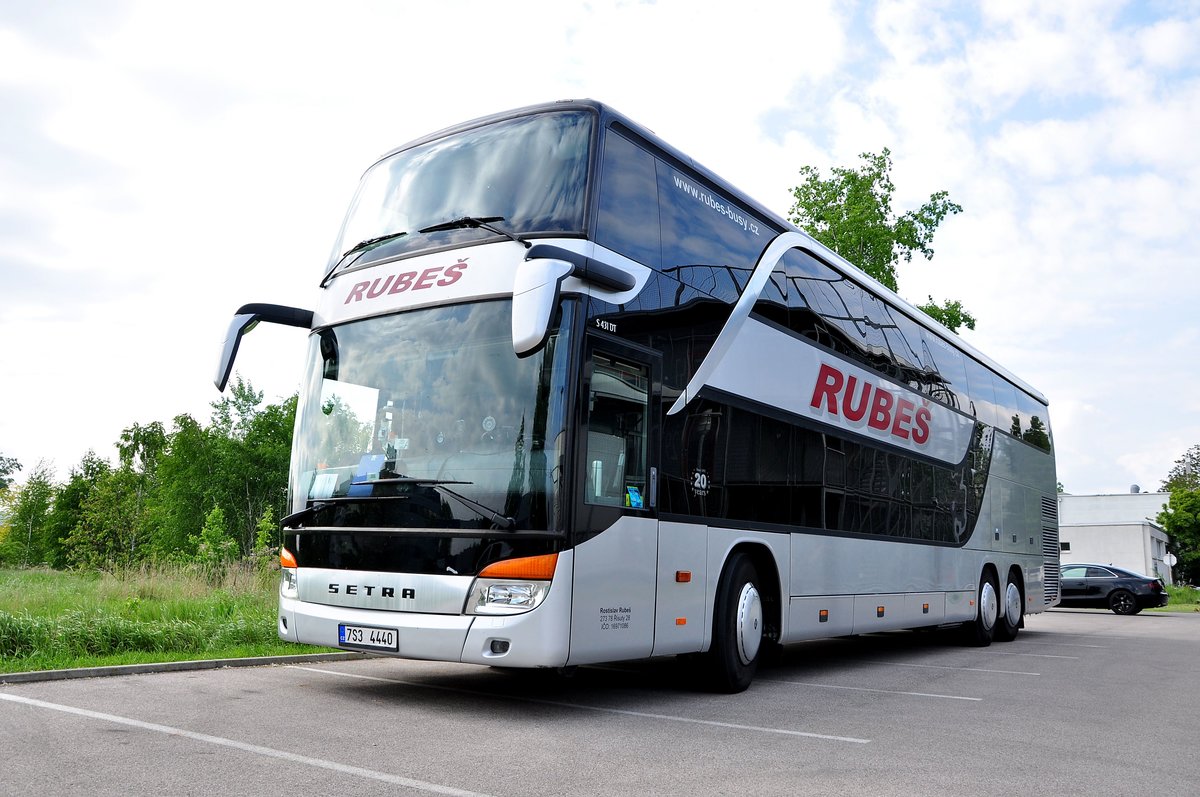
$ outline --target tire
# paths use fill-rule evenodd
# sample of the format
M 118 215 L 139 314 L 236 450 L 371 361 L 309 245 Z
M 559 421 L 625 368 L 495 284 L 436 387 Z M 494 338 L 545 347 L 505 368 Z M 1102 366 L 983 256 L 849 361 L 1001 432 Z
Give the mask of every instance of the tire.
M 1132 615 L 1137 614 L 1140 610 L 1133 594 L 1123 588 L 1110 593 L 1108 600 L 1109 608 L 1115 613 L 1119 615 Z
M 1010 573 L 1007 582 L 998 610 L 998 616 L 994 631 L 994 640 L 1005 642 L 1013 641 L 1018 635 L 1023 619 L 1023 597 L 1021 587 L 1014 573 Z
M 709 686 L 715 691 L 735 693 L 746 690 L 755 676 L 763 647 L 763 612 L 757 572 L 749 556 L 743 552 L 732 556 L 722 573 L 716 598 L 712 643 L 708 654 L 707 671 Z
M 977 609 L 976 618 L 964 626 L 964 637 L 967 644 L 979 647 L 989 646 L 993 640 L 999 614 L 999 601 L 995 577 L 990 570 L 985 570 L 981 575 L 977 592 Z

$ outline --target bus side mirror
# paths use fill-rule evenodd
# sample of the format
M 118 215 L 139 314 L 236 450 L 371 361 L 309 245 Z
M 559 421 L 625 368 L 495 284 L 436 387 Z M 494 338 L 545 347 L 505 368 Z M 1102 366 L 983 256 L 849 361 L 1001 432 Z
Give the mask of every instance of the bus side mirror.
M 552 315 L 559 301 L 561 282 L 575 271 L 575 267 L 572 263 L 553 258 L 537 258 L 523 261 L 518 267 L 514 280 L 512 311 L 512 334 L 513 350 L 518 357 L 525 357 L 538 351 L 545 344 Z
M 604 290 L 619 293 L 633 290 L 639 284 L 636 277 L 622 269 L 567 249 L 551 245 L 539 244 L 531 247 L 526 254 L 526 258 L 518 267 L 514 282 L 512 325 L 514 352 L 521 358 L 539 350 L 545 343 L 551 316 L 559 300 L 562 281 L 571 276 Z
M 214 379 L 214 383 L 218 390 L 223 392 L 230 376 L 242 336 L 252 330 L 261 321 L 311 329 L 314 313 L 310 311 L 285 306 L 269 304 L 248 304 L 238 309 L 228 328 Z

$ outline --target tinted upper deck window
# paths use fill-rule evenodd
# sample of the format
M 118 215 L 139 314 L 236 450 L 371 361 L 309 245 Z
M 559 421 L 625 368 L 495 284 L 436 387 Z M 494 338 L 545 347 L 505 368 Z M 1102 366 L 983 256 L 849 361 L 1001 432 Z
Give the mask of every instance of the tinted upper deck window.
M 610 130 L 606 136 L 602 162 L 598 212 L 595 228 L 595 242 L 656 269 L 660 266 L 659 200 L 654 157 L 625 138 Z
M 777 232 L 767 223 L 706 184 L 661 159 L 657 160 L 657 170 L 662 232 L 662 269 L 669 270 L 698 265 L 734 266 L 748 271 L 756 263 L 760 254 Z

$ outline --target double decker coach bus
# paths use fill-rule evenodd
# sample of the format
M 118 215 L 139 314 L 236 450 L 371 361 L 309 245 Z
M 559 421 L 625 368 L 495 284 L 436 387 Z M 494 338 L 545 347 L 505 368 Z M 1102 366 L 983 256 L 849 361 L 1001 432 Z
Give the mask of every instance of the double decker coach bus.
M 570 101 L 520 109 L 443 130 L 394 150 L 366 170 L 324 271 L 315 310 L 247 304 L 233 318 L 215 380 L 223 390 L 243 333 L 262 320 L 310 329 L 290 474 L 290 514 L 284 518 L 278 634 L 286 640 L 407 657 L 509 667 L 555 667 L 695 653 L 718 689 L 746 689 L 766 647 L 814 638 L 958 623 L 977 645 L 1015 638 L 1027 615 L 1054 605 L 1059 595 L 1055 470 L 1045 397 L 820 244 L 624 116 L 595 101 Z

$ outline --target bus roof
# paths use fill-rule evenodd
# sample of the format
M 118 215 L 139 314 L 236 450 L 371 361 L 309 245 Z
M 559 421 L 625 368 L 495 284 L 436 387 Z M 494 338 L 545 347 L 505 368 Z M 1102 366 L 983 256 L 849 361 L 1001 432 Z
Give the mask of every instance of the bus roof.
M 591 99 L 557 101 L 522 107 L 474 119 L 445 128 L 406 143 L 381 156 L 382 160 L 398 152 L 459 132 L 505 120 L 550 111 L 589 110 L 598 114 L 603 126 L 615 122 L 641 138 L 665 155 L 689 168 L 702 178 L 781 229 L 799 232 L 811 242 L 812 252 L 846 277 L 856 282 L 902 312 L 913 321 L 992 370 L 1044 405 L 1049 405 L 1046 397 L 1037 389 L 936 321 L 893 291 L 786 219 L 778 215 L 703 165 L 660 138 L 653 132 L 608 105 Z

